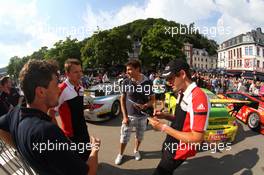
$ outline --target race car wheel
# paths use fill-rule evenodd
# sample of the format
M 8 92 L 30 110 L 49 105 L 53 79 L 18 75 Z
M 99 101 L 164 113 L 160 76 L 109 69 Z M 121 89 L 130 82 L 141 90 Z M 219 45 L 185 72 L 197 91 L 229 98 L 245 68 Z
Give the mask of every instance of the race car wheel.
M 120 102 L 119 101 L 115 101 L 112 106 L 111 110 L 111 114 L 114 116 L 118 116 L 120 114 L 121 110 Z
M 258 114 L 256 113 L 251 113 L 248 118 L 248 124 L 249 128 L 250 128 L 255 131 L 258 131 L 260 128 L 260 118 Z

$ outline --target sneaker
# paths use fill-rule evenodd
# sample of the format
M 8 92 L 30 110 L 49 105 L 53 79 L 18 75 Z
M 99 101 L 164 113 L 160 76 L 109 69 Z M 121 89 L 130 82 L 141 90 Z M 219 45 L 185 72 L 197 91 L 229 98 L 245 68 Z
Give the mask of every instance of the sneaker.
M 139 161 L 141 159 L 141 155 L 140 155 L 139 151 L 134 151 L 135 160 Z
M 115 160 L 115 164 L 118 165 L 120 165 L 122 161 L 123 155 L 119 154 L 118 154 Z

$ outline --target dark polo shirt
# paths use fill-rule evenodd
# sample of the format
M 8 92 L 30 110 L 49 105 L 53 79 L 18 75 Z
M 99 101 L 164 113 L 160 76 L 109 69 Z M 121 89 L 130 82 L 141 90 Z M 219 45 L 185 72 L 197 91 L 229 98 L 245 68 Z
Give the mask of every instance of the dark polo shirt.
M 88 167 L 86 163 L 79 156 L 75 151 L 66 149 L 59 148 L 59 144 L 72 144 L 64 135 L 64 134 L 58 126 L 51 122 L 51 118 L 46 114 L 39 110 L 30 108 L 24 108 L 16 107 L 8 113 L 0 118 L 0 128 L 6 131 L 11 133 L 14 142 L 19 152 L 27 163 L 32 167 L 34 171 L 39 174 L 50 175 L 66 175 L 75 174 L 86 175 L 88 171 Z M 52 147 L 50 143 L 54 144 Z

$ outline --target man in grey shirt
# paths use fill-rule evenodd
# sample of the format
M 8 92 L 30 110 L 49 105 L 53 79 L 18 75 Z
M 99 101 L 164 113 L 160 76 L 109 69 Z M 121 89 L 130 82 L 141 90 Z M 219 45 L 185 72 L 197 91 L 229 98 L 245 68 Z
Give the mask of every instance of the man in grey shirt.
M 146 124 L 147 120 L 146 116 L 143 115 L 141 111 L 153 106 L 155 98 L 152 91 L 152 82 L 146 77 L 141 73 L 141 63 L 137 60 L 130 60 L 126 65 L 127 73 L 129 78 L 124 80 L 122 88 L 121 102 L 121 106 L 123 118 L 121 129 L 120 146 L 120 150 L 115 160 L 115 164 L 119 165 L 122 161 L 124 151 L 129 140 L 133 127 L 137 128 L 136 129 L 136 133 L 135 146 L 134 150 L 135 160 L 140 160 L 141 158 L 139 151 L 139 147 L 143 139 L 144 132 L 146 128 Z

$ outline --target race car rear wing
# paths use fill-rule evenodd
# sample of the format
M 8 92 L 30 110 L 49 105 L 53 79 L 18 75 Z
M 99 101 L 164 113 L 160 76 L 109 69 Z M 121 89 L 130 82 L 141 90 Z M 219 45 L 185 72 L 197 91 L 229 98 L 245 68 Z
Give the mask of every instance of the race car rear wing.
M 210 99 L 210 103 L 213 104 L 232 104 L 233 106 L 233 110 L 232 108 L 229 112 L 231 116 L 235 116 L 244 105 L 246 105 L 250 107 L 256 106 L 256 104 L 254 102 L 250 101 L 245 101 L 233 99 Z

